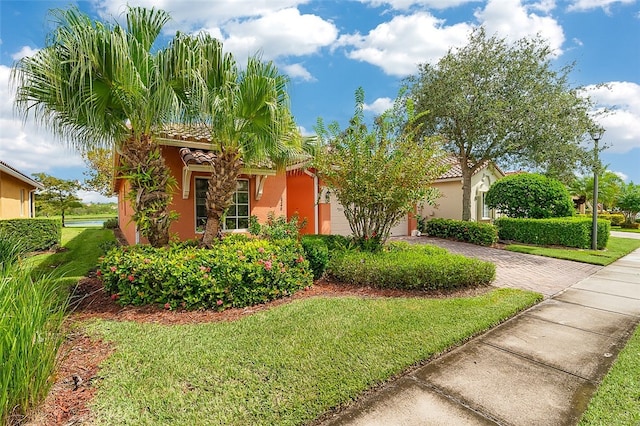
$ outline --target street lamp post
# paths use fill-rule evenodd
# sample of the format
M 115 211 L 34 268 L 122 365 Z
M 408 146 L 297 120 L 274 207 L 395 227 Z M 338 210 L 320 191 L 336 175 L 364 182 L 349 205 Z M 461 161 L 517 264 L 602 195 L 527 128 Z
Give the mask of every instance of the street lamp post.
M 592 221 L 592 239 L 591 250 L 597 250 L 597 232 L 598 198 L 598 180 L 599 170 L 598 147 L 598 143 L 604 133 L 604 129 L 597 129 L 590 132 L 590 135 L 594 142 L 594 162 L 593 169 L 594 173 L 593 194 Z

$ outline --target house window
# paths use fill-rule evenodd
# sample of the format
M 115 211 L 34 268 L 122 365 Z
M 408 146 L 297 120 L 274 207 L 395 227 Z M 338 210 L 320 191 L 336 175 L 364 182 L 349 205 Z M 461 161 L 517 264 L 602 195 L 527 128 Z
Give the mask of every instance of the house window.
M 490 219 L 490 210 L 487 205 L 485 200 L 486 196 L 486 192 L 482 192 L 481 195 L 482 195 L 481 199 L 482 205 L 481 204 L 482 212 L 482 219 Z
M 246 179 L 238 179 L 236 190 L 233 196 L 233 204 L 227 210 L 222 223 L 223 230 L 230 230 L 247 229 L 249 225 L 249 181 Z M 200 178 L 195 178 L 195 185 L 196 221 L 196 232 L 200 233 L 203 232 L 206 225 L 207 216 L 206 207 L 206 196 L 208 185 L 208 179 Z

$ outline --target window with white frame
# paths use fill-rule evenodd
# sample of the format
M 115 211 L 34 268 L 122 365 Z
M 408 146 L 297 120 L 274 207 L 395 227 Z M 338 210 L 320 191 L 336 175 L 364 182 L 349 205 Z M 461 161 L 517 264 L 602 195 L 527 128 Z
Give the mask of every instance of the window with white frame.
M 490 219 L 490 210 L 487 205 L 485 200 L 487 192 L 482 192 L 481 194 L 481 198 L 482 206 L 481 204 L 482 214 L 482 219 Z
M 233 196 L 233 203 L 226 211 L 222 224 L 223 230 L 232 230 L 247 229 L 249 225 L 250 208 L 249 203 L 249 180 L 245 179 L 238 179 L 236 190 Z M 204 178 L 195 178 L 195 185 L 196 221 L 196 232 L 203 232 L 206 225 L 207 216 L 206 207 L 206 196 L 208 185 L 208 179 Z

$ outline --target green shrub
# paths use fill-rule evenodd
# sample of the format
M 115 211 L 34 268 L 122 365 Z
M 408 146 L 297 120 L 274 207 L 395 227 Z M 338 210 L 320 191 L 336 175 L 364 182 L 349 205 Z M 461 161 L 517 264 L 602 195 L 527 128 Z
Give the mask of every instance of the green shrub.
M 16 236 L 20 239 L 26 251 L 46 250 L 61 244 L 62 232 L 62 223 L 60 219 L 37 218 L 27 218 L 23 219 L 14 219 L 0 220 L 0 229 L 8 234 Z
M 628 229 L 640 229 L 640 222 L 633 222 L 629 223 L 625 222 L 621 224 L 621 228 Z
M 404 246 L 393 246 L 377 253 L 350 251 L 344 251 L 330 259 L 328 267 L 328 273 L 339 281 L 351 284 L 371 286 L 381 288 L 417 289 L 422 290 L 450 289 L 490 283 L 495 277 L 495 264 L 465 257 L 461 255 L 453 255 L 440 248 L 420 245 L 408 247 Z
M 528 173 L 520 173 L 513 175 L 507 176 L 494 183 L 486 194 L 486 205 L 492 209 L 496 209 L 510 217 L 517 218 L 544 218 L 572 216 L 574 212 L 574 207 L 567 189 L 561 182 L 538 174 Z
M 467 242 L 478 245 L 490 246 L 497 242 L 498 236 L 496 227 L 490 224 L 456 220 L 446 219 L 441 219 L 437 218 L 424 222 L 423 232 L 430 236 Z
M 306 224 L 306 220 L 300 222 L 298 216 L 294 214 L 289 221 L 285 216 L 275 216 L 275 213 L 271 211 L 267 215 L 267 222 L 260 224 L 256 216 L 251 216 L 249 223 L 249 233 L 260 238 L 271 240 L 278 240 L 290 238 L 298 239 L 299 232 Z
M 310 267 L 313 273 L 313 279 L 319 279 L 324 274 L 329 258 L 329 251 L 327 245 L 322 239 L 310 238 L 307 236 L 302 236 L 301 243 L 304 250 L 306 259 L 309 261 Z
M 108 218 L 103 224 L 103 228 L 108 229 L 114 229 L 118 228 L 118 219 L 116 218 Z
M 622 225 L 625 221 L 625 217 L 622 213 L 618 213 L 600 212 L 598 215 L 598 219 L 602 219 L 607 220 L 614 226 L 618 226 Z M 590 214 L 578 214 L 577 217 L 587 218 L 591 218 L 593 216 Z
M 522 219 L 501 217 L 495 221 L 500 239 L 538 245 L 554 245 L 586 249 L 591 248 L 592 219 L 586 218 L 564 218 L 542 219 Z M 598 220 L 598 228 L 597 249 L 603 249 L 607 246 L 611 225 L 608 220 Z
M 67 305 L 56 279 L 48 277 L 33 278 L 30 270 L 16 266 L 0 269 L 0 424 L 22 424 L 26 417 L 46 396 L 52 384 L 58 351 L 64 339 L 62 328 Z
M 281 240 L 276 243 L 261 239 L 225 238 L 210 249 L 191 247 L 178 244 L 165 248 L 154 248 L 147 246 L 124 247 L 111 250 L 99 265 L 99 273 L 102 277 L 105 288 L 121 304 L 141 305 L 159 303 L 168 308 L 184 307 L 188 309 L 211 308 L 222 310 L 231 307 L 242 307 L 266 302 L 281 297 L 290 295 L 302 288 L 312 285 L 312 274 L 301 246 L 295 239 Z

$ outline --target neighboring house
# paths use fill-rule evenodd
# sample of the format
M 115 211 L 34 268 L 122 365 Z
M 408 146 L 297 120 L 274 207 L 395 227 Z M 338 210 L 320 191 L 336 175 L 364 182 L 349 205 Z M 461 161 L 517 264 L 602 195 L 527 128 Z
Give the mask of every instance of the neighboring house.
M 1 160 L 0 163 L 0 219 L 27 218 L 35 216 L 35 204 L 34 199 L 35 191 L 39 189 L 44 189 L 42 185 Z
M 434 206 L 424 205 L 419 214 L 428 219 L 435 218 L 462 219 L 462 170 L 456 158 L 450 158 L 451 168 L 431 185 L 440 191 L 441 197 L 437 199 Z M 488 222 L 495 218 L 495 212 L 486 206 L 485 197 L 488 190 L 496 181 L 506 175 L 492 162 L 486 161 L 474 173 L 471 180 L 471 220 L 478 222 Z

